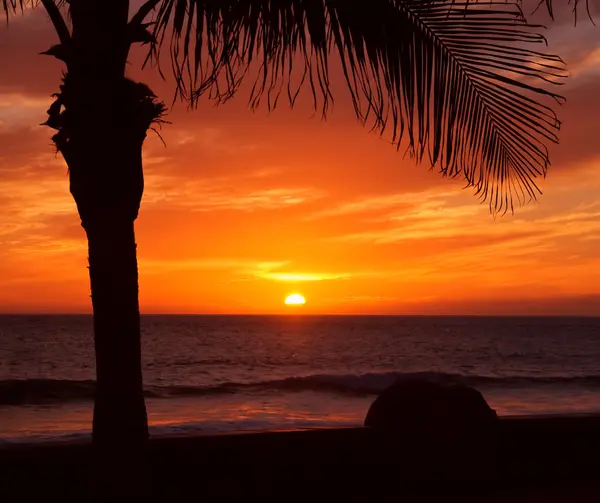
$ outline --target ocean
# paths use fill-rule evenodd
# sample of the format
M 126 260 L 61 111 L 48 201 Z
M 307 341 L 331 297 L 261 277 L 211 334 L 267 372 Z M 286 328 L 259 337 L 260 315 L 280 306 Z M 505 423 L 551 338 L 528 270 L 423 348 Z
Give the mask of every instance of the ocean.
M 528 317 L 305 316 L 156 316 L 142 316 L 143 358 L 148 410 L 152 434 L 160 434 L 361 425 L 375 395 L 403 374 L 425 373 L 436 378 L 457 380 L 478 388 L 499 415 L 600 412 L 600 318 Z M 86 437 L 90 435 L 94 385 L 94 360 L 91 316 L 0 316 L 0 443 Z

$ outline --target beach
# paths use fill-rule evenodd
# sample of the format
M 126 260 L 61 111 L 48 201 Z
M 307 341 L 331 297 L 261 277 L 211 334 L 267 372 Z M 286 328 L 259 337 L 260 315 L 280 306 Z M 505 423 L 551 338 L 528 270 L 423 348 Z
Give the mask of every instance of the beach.
M 446 453 L 430 450 L 431 458 L 415 470 L 415 460 L 423 458 L 423 441 L 398 433 L 403 449 L 396 449 L 386 434 L 367 428 L 325 428 L 268 432 L 229 433 L 163 437 L 151 439 L 148 457 L 151 473 L 152 495 L 158 501 L 186 501 L 199 498 L 208 501 L 240 501 L 247 498 L 304 498 L 314 501 L 352 501 L 391 501 L 403 495 L 410 496 L 411 500 L 454 496 L 474 501 L 532 501 L 591 502 L 600 498 L 599 463 L 596 455 L 600 447 L 600 417 L 596 415 L 502 418 L 499 423 L 496 455 L 486 478 L 479 477 L 472 481 L 471 469 L 482 461 L 477 459 L 464 459 L 460 452 Z M 89 475 L 90 444 L 84 440 L 58 443 L 12 445 L 0 448 L 0 469 L 3 476 L 3 494 L 15 494 L 25 501 L 40 497 L 59 496 L 65 500 L 85 497 Z M 444 477 L 444 471 L 431 473 L 438 455 L 447 456 L 446 470 L 454 472 L 455 478 Z M 432 480 L 437 483 L 424 486 L 418 481 Z M 462 463 L 460 471 L 455 470 L 457 463 Z

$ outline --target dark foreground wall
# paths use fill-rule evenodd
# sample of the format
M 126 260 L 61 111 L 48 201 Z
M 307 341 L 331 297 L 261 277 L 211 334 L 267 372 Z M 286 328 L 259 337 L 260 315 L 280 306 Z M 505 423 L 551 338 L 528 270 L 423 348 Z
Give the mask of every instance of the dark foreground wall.
M 399 436 L 394 438 L 367 428 L 328 429 L 155 438 L 151 441 L 150 454 L 152 492 L 158 501 L 231 501 L 276 499 L 288 502 L 300 498 L 310 501 L 414 501 L 445 488 L 443 501 L 460 493 L 461 501 L 579 501 L 600 502 L 600 416 L 566 416 L 541 418 L 502 418 L 499 423 L 496 453 L 481 471 L 480 460 L 463 459 L 460 452 L 443 452 L 423 439 Z M 69 444 L 13 446 L 0 449 L 0 501 L 46 501 L 87 500 L 89 444 Z M 477 481 L 447 482 L 444 465 L 467 480 L 476 475 Z M 408 491 L 411 495 L 409 499 L 401 497 Z

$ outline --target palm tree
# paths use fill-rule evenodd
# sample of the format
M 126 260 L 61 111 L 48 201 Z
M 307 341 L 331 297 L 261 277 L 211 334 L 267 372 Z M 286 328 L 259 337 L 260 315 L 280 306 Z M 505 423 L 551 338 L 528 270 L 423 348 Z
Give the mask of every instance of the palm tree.
M 546 174 L 548 163 L 547 141 L 555 142 L 559 123 L 551 108 L 539 100 L 560 100 L 559 96 L 538 86 L 537 82 L 556 83 L 563 75 L 561 59 L 532 49 L 531 45 L 545 42 L 543 37 L 532 30 L 515 3 L 470 4 L 437 0 L 146 0 L 131 17 L 129 0 L 0 0 L 7 18 L 26 8 L 44 7 L 60 41 L 44 53 L 60 59 L 66 66 L 63 82 L 48 112 L 47 125 L 56 131 L 52 139 L 68 165 L 72 193 L 88 239 L 96 356 L 97 388 L 93 422 L 93 444 L 122 466 L 147 443 L 148 429 L 142 382 L 137 260 L 134 226 L 143 192 L 142 146 L 149 128 L 163 120 L 166 108 L 146 85 L 127 79 L 125 68 L 133 44 L 148 44 L 148 63 L 159 68 L 166 48 L 176 81 L 175 95 L 196 105 L 204 93 L 222 103 L 235 94 L 244 80 L 252 79 L 251 106 L 256 108 L 264 97 L 272 110 L 283 95 L 293 106 L 301 86 L 308 87 L 324 116 L 333 100 L 330 83 L 330 58 L 338 58 L 358 119 L 383 134 L 387 132 L 398 147 L 402 138 L 418 162 L 425 158 L 444 175 L 461 178 L 495 209 L 504 211 L 537 196 L 536 177 Z M 299 86 L 291 84 L 291 72 L 299 70 L 303 77 Z

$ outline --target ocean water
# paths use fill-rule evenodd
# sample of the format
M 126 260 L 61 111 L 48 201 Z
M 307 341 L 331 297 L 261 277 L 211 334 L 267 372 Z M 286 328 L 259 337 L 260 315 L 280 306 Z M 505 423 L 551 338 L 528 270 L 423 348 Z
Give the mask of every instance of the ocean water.
M 186 432 L 360 425 L 376 394 L 402 375 L 424 372 L 440 378 L 455 379 L 477 387 L 500 415 L 600 412 L 600 318 L 333 316 L 142 316 L 143 357 L 148 409 L 152 434 L 169 434 Z M 58 437 L 74 438 L 90 435 L 94 381 L 94 360 L 91 316 L 0 316 L 0 442 L 41 441 Z

